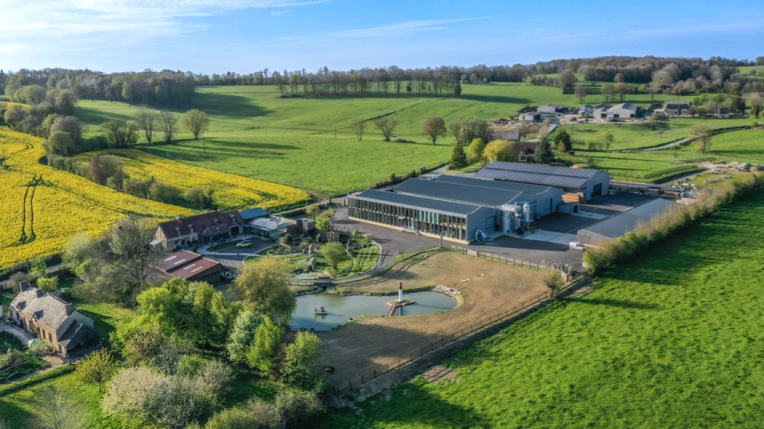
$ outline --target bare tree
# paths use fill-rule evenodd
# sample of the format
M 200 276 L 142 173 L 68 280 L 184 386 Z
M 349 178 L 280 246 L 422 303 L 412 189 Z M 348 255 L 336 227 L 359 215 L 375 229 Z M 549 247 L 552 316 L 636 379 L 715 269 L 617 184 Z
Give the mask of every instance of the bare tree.
M 698 150 L 702 153 L 706 153 L 711 147 L 711 142 L 713 135 L 713 130 L 707 125 L 703 124 L 699 124 L 692 127 L 691 132 L 693 136 L 698 142 Z
M 548 288 L 550 300 L 552 302 L 554 302 L 562 289 L 564 284 L 561 274 L 556 270 L 552 270 L 547 273 L 544 278 L 544 285 Z
M 381 131 L 386 141 L 390 142 L 390 139 L 393 134 L 395 128 L 398 124 L 397 120 L 389 116 L 379 118 L 374 121 L 375 126 Z
M 574 94 L 579 98 L 579 103 L 583 103 L 585 99 L 588 94 L 588 88 L 586 85 L 580 84 L 576 86 Z
M 168 111 L 165 110 L 160 113 L 158 118 L 160 127 L 164 135 L 163 143 L 169 143 L 172 141 L 174 134 L 178 132 L 178 120 L 175 115 Z
M 353 131 L 356 135 L 358 141 L 362 141 L 367 122 L 368 121 L 364 118 L 359 117 L 359 118 L 354 119 L 350 126 Z
M 47 429 L 79 429 L 85 427 L 84 415 L 84 411 L 80 403 L 57 387 L 46 387 L 38 394 L 39 407 L 34 407 L 38 410 L 37 415 L 39 422 L 39 427 Z
M 145 136 L 148 144 L 150 145 L 152 141 L 153 133 L 155 126 L 157 122 L 157 114 L 153 110 L 146 107 L 147 106 L 142 106 L 136 113 L 135 119 L 138 124 L 144 131 Z
M 449 125 L 449 129 L 457 142 L 459 142 L 464 128 L 464 122 L 462 118 L 455 118 Z
M 192 109 L 184 113 L 181 118 L 181 124 L 190 132 L 194 135 L 195 140 L 198 140 L 198 135 L 209 128 L 210 120 L 206 113 L 196 109 Z
M 431 117 L 425 120 L 423 127 L 423 135 L 428 135 L 432 141 L 433 144 L 436 144 L 438 137 L 445 137 L 447 132 L 446 127 L 445 121 L 440 117 Z

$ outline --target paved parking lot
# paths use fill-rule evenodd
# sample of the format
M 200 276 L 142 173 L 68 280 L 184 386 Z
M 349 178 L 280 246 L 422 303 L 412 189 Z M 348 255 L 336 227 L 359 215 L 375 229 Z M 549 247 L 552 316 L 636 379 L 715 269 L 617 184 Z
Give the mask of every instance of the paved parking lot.
M 552 262 L 564 263 L 572 266 L 578 270 L 582 270 L 582 252 L 570 250 L 567 244 L 569 240 L 563 242 L 552 242 L 510 237 L 499 237 L 492 242 L 482 245 L 471 245 L 467 246 L 444 240 L 443 244 L 446 248 L 453 244 L 473 250 L 493 253 L 533 263 Z M 357 229 L 362 233 L 370 234 L 373 239 L 380 244 L 382 251 L 380 266 L 390 265 L 397 254 L 412 253 L 441 246 L 439 239 L 403 232 L 399 230 L 355 221 L 347 219 L 347 208 L 343 207 L 336 210 L 334 221 L 336 225 L 350 230 Z

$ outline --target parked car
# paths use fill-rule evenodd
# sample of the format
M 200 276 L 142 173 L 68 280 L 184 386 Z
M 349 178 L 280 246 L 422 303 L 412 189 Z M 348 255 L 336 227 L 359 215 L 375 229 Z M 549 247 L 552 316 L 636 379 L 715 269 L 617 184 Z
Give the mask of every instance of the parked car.
M 569 248 L 573 250 L 584 251 L 585 251 L 585 246 L 581 243 L 577 241 L 571 241 L 573 242 L 569 242 Z
M 245 240 L 236 244 L 236 247 L 239 248 L 247 248 L 252 247 L 252 245 L 251 241 L 247 240 Z
M 235 279 L 236 275 L 234 272 L 226 271 L 228 272 L 225 272 L 221 273 L 221 277 L 228 280 L 232 280 Z

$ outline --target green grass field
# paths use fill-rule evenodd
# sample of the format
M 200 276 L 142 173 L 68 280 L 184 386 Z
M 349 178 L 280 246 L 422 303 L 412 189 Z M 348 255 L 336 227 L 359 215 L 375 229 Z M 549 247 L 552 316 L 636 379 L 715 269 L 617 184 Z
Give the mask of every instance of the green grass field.
M 741 74 L 746 75 L 751 75 L 753 71 L 756 71 L 756 75 L 760 80 L 764 75 L 764 66 L 760 65 L 756 66 L 746 66 L 738 67 L 740 71 Z
M 199 87 L 192 106 L 208 113 L 213 121 L 203 140 L 193 141 L 187 132 L 181 133 L 178 144 L 143 147 L 149 152 L 172 159 L 208 168 L 326 193 L 336 194 L 367 187 L 388 178 L 391 173 L 402 174 L 421 167 L 431 168 L 445 163 L 450 157 L 453 138 L 449 137 L 433 145 L 421 133 L 422 124 L 428 116 L 442 116 L 448 122 L 457 117 L 477 116 L 484 120 L 513 117 L 523 106 L 559 103 L 574 106 L 580 104 L 574 95 L 563 95 L 558 88 L 507 83 L 486 85 L 465 85 L 461 98 L 445 97 L 405 96 L 322 97 L 280 98 L 276 87 L 267 86 Z M 125 103 L 81 100 L 75 114 L 89 126 L 86 135 L 98 134 L 100 124 L 109 119 L 130 119 L 136 110 Z M 371 119 L 392 114 L 399 122 L 395 137 L 418 142 L 414 144 L 386 143 L 372 123 L 368 124 L 363 141 L 359 142 L 348 126 L 356 116 Z M 625 101 L 645 105 L 651 104 L 649 96 L 644 94 L 630 94 Z M 584 102 L 594 104 L 602 101 L 601 95 L 591 95 Z M 625 138 L 617 138 L 616 144 L 631 145 Z M 656 102 L 677 97 L 657 96 Z
M 582 298 L 566 300 L 529 317 L 449 359 L 445 364 L 455 370 L 456 381 L 431 384 L 420 378 L 395 388 L 389 397 L 376 396 L 354 407 L 332 412 L 319 426 L 327 428 L 616 428 L 760 428 L 764 406 L 764 288 L 764 272 L 758 268 L 764 255 L 764 196 L 757 195 L 715 213 L 632 263 L 615 268 L 597 280 L 594 292 Z
M 675 158 L 672 151 L 648 151 L 635 153 L 603 152 L 595 152 L 577 151 L 573 159 L 578 164 L 584 167 L 588 158 L 592 158 L 595 162 L 597 168 L 607 171 L 613 178 L 632 181 L 644 181 L 641 176 L 681 166 L 687 160 L 691 159 L 690 153 L 679 152 Z M 695 153 L 691 155 L 697 158 L 700 154 Z
M 759 164 L 764 164 L 764 130 L 758 129 L 751 130 L 737 131 L 718 135 L 713 137 L 711 149 L 708 151 L 708 155 L 716 156 L 721 160 L 747 162 Z M 682 147 L 682 152 L 698 154 L 697 147 L 693 144 Z
M 613 133 L 615 140 L 610 150 L 630 150 L 656 146 L 669 143 L 690 136 L 692 127 L 699 124 L 707 124 L 713 129 L 751 125 L 751 119 L 672 118 L 668 123 L 656 124 L 655 129 L 651 129 L 648 123 L 623 123 L 567 125 L 557 129 L 566 129 L 571 135 L 575 149 L 581 149 L 586 147 L 585 142 L 590 139 L 596 139 L 597 135 L 607 131 Z

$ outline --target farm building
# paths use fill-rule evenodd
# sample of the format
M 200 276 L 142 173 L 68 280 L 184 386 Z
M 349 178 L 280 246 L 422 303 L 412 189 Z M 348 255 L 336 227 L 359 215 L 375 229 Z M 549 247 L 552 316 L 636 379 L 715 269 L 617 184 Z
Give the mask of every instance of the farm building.
M 610 177 L 606 172 L 592 169 L 582 169 L 521 163 L 501 162 L 496 160 L 476 173 L 474 177 L 503 181 L 528 184 L 554 187 L 569 193 L 578 193 L 586 201 L 609 192 Z
M 539 106 L 536 110 L 537 112 L 542 113 L 568 113 L 568 107 L 563 105 L 557 104 L 547 104 L 549 105 Z
M 210 283 L 217 283 L 220 279 L 220 273 L 226 271 L 220 262 L 205 258 L 198 254 L 192 252 L 181 250 L 170 254 L 159 260 L 155 268 L 162 277 L 169 278 L 179 277 L 191 281 L 204 281 Z
M 491 129 L 491 140 L 506 140 L 516 142 L 520 141 L 520 131 L 503 130 Z
M 686 101 L 666 101 L 664 104 L 664 111 L 669 115 L 674 116 L 687 115 L 689 114 L 690 102 Z
M 539 112 L 527 112 L 529 113 L 524 113 L 519 116 L 519 120 L 531 122 L 540 122 L 541 120 L 541 113 Z
M 629 232 L 634 230 L 640 225 L 659 215 L 674 203 L 673 201 L 664 199 L 655 199 L 625 212 L 595 224 L 593 226 L 577 231 L 577 240 L 582 243 L 596 245 L 622 236 Z
M 639 108 L 635 105 L 631 103 L 622 103 L 611 106 L 606 104 L 596 106 L 592 116 L 596 119 L 624 119 L 635 118 L 637 117 Z
M 464 243 L 473 242 L 493 233 L 512 233 L 520 229 L 524 229 L 534 220 L 551 213 L 559 211 L 570 212 L 577 211 L 578 202 L 563 202 L 564 191 L 553 187 L 522 183 L 505 182 L 447 175 L 442 175 L 432 179 L 410 179 L 391 189 L 385 190 L 368 190 L 348 196 L 349 215 L 351 219 L 402 229 Z
M 204 244 L 229 238 L 246 232 L 246 223 L 238 211 L 234 210 L 225 212 L 217 211 L 196 215 L 184 218 L 177 217 L 175 220 L 159 223 L 154 238 L 166 248 L 171 248 L 177 245 L 189 245 L 196 242 Z

